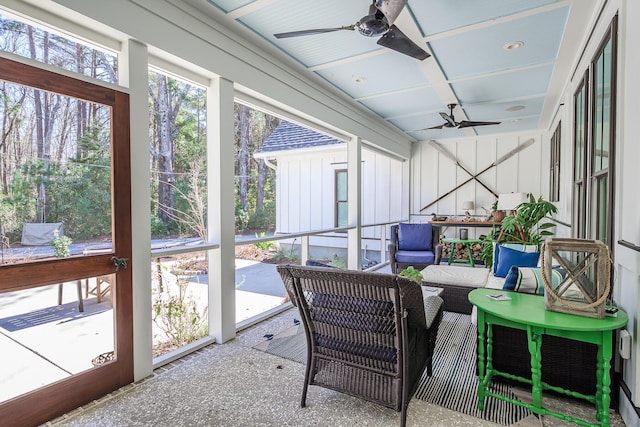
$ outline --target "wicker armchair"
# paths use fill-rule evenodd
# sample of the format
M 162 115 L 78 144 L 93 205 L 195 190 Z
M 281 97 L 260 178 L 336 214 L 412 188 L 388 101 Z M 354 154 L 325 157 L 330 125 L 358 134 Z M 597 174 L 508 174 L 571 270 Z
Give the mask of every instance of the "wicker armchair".
M 425 369 L 431 375 L 431 366 L 437 330 L 442 318 L 442 298 L 429 296 L 425 302 L 419 284 L 395 275 L 298 266 L 277 266 L 278 271 L 293 302 L 300 311 L 307 339 L 307 362 L 301 404 L 305 407 L 308 385 L 317 385 L 371 401 L 401 412 L 401 426 L 405 426 L 407 406 Z
M 440 243 L 440 227 L 429 223 L 411 224 L 401 223 L 390 227 L 391 234 L 388 248 L 391 271 L 395 274 L 399 274 L 404 269 L 411 266 L 419 270 L 421 270 L 432 264 L 439 264 L 441 260 L 442 246 Z M 404 230 L 405 235 L 401 236 Z

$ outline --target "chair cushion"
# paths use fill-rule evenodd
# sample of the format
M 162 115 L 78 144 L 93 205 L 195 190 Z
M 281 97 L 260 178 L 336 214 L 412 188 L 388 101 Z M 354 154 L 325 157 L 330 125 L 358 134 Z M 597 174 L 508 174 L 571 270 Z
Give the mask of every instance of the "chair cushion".
M 422 250 L 397 250 L 395 256 L 397 262 L 402 263 L 429 264 L 433 264 L 435 260 L 435 255 L 432 251 Z
M 544 284 L 542 278 L 542 270 L 538 267 L 522 267 L 512 266 L 505 278 L 503 289 L 512 291 L 542 295 L 544 294 Z M 563 278 L 562 273 L 556 269 L 552 269 L 551 273 L 552 281 L 551 285 L 554 289 L 562 282 Z
M 536 267 L 540 253 L 538 252 L 524 252 L 506 247 L 499 247 L 498 254 L 498 263 L 494 275 L 497 277 L 506 277 L 509 271 L 512 266 L 525 267 Z M 498 249 L 497 245 L 496 249 Z
M 433 242 L 432 241 L 432 225 L 427 223 L 418 223 L 414 224 L 406 223 L 398 223 L 398 249 L 410 251 L 412 250 L 419 251 L 432 251 Z

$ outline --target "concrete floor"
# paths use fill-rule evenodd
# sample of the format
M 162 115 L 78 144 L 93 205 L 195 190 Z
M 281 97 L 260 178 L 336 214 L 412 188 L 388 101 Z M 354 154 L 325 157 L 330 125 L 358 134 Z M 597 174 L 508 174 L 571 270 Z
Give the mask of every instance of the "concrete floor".
M 300 316 L 295 308 L 241 332 L 233 341 L 222 345 L 214 344 L 158 370 L 150 377 L 113 393 L 46 424 L 55 427 L 104 426 L 350 426 L 398 426 L 399 414 L 394 411 L 369 402 L 315 386 L 309 388 L 306 408 L 300 408 L 299 404 L 304 376 L 304 365 L 274 356 L 251 348 L 264 340 L 263 334 L 276 332 L 291 326 L 294 318 Z M 443 427 L 466 426 L 494 426 L 498 425 L 412 398 L 408 410 L 407 425 Z M 552 408 L 579 417 L 590 419 L 595 411 L 592 405 L 569 400 L 545 397 L 544 402 Z M 514 425 L 518 427 L 551 427 L 576 425 L 546 415 L 542 421 L 532 416 Z M 624 426 L 620 416 L 613 412 L 610 425 L 617 427 Z M 522 393 L 522 399 L 527 400 L 527 393 Z

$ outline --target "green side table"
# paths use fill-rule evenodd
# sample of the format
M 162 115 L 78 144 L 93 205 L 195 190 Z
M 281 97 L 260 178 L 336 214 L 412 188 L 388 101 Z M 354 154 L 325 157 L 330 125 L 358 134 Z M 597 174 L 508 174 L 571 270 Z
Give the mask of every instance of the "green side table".
M 481 288 L 471 291 L 468 296 L 470 302 L 477 307 L 478 347 L 478 408 L 483 410 L 485 397 L 489 396 L 525 407 L 537 414 L 549 415 L 585 426 L 609 426 L 610 384 L 610 362 L 612 355 L 612 341 L 613 331 L 625 326 L 629 320 L 625 311 L 619 310 L 616 317 L 607 317 L 600 319 L 545 310 L 544 298 L 537 295 Z M 589 396 L 544 383 L 541 379 L 541 350 L 544 334 L 596 344 L 598 347 L 596 373 L 597 383 L 595 396 Z M 492 325 L 500 325 L 526 331 L 532 374 L 531 380 L 495 370 L 492 365 Z M 595 424 L 545 409 L 542 405 L 542 392 L 545 389 L 594 402 L 596 409 L 596 419 L 601 423 Z M 530 384 L 532 388 L 533 404 L 528 404 L 490 391 L 492 376 L 500 376 Z M 499 301 L 489 298 L 490 294 L 507 295 L 511 299 Z
M 462 263 L 469 264 L 473 267 L 475 267 L 475 263 L 473 257 L 471 246 L 472 243 L 479 243 L 482 241 L 478 239 L 467 239 L 447 238 L 443 238 L 442 241 L 444 243 L 451 243 L 451 249 L 449 255 L 448 265 L 451 265 L 453 263 Z M 455 247 L 455 245 L 460 243 L 465 245 L 469 256 L 469 260 L 460 259 L 458 260 L 453 259 L 453 255 Z

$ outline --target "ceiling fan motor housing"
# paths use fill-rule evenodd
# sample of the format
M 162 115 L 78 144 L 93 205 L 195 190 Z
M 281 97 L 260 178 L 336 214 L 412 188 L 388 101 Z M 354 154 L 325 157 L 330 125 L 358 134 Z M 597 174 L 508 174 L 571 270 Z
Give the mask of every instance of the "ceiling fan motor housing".
M 359 20 L 355 25 L 359 33 L 365 36 L 374 37 L 379 36 L 385 33 L 389 30 L 389 25 L 386 17 L 380 13 L 374 13 L 366 16 Z

